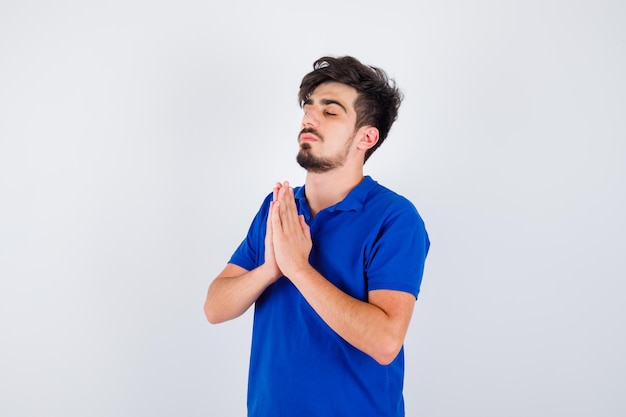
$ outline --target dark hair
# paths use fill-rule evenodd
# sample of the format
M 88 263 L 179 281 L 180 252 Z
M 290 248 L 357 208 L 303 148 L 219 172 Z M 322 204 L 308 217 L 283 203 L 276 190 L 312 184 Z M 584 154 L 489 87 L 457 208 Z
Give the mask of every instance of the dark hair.
M 355 58 L 350 56 L 342 57 L 321 57 L 313 63 L 313 71 L 305 75 L 301 83 L 298 97 L 301 108 L 307 99 L 320 84 L 333 81 L 347 85 L 356 89 L 358 94 L 354 106 L 357 116 L 355 129 L 365 126 L 375 126 L 379 132 L 379 140 L 374 146 L 366 151 L 365 162 L 370 156 L 382 143 L 386 138 L 392 125 L 397 118 L 398 112 L 403 96 L 401 92 L 396 86 L 395 81 L 389 78 L 385 72 L 379 68 L 365 65 Z

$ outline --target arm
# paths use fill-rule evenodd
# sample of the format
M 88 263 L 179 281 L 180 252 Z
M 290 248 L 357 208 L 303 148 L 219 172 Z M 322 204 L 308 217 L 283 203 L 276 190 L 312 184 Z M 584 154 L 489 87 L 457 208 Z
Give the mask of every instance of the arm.
M 299 290 L 312 307 L 333 330 L 348 342 L 382 364 L 388 364 L 396 357 L 403 344 L 415 303 L 415 296 L 401 291 L 385 290 L 370 291 L 368 302 L 361 301 L 341 291 L 316 271 L 307 261 L 312 246 L 309 228 L 302 217 L 297 215 L 292 191 L 286 183 L 278 192 L 278 201 L 272 204 L 268 218 L 273 228 L 272 240 L 277 264 L 280 268 Z
M 265 242 L 265 263 L 250 271 L 234 264 L 228 264 L 224 269 L 214 280 L 209 287 L 204 307 L 204 311 L 208 321 L 213 324 L 219 323 L 239 317 L 254 303 L 267 287 L 277 280 L 283 274 L 276 264 L 271 240 L 272 226 L 268 215 Z M 273 191 L 274 201 L 282 184 L 277 184 Z
M 312 307 L 331 328 L 350 344 L 367 354 L 381 364 L 386 365 L 392 362 L 398 354 L 403 344 L 415 303 L 415 298 L 412 294 L 400 291 L 388 290 L 381 290 L 369 291 L 368 302 L 361 301 L 341 291 L 311 267 L 288 276 Z
M 213 324 L 219 323 L 236 318 L 243 314 L 256 300 L 261 294 L 275 279 L 269 274 L 265 272 L 263 266 L 250 271 L 233 264 L 228 264 L 220 274 L 215 279 L 209 287 L 206 300 L 204 306 L 204 311 L 208 321 Z

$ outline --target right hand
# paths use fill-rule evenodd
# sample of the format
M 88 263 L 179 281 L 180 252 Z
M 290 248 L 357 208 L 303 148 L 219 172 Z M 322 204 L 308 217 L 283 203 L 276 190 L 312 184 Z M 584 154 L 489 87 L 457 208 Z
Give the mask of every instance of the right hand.
M 275 281 L 283 275 L 283 274 L 277 264 L 275 257 L 272 234 L 273 236 L 272 221 L 272 207 L 277 200 L 278 192 L 282 186 L 282 183 L 277 183 L 273 189 L 273 197 L 268 213 L 266 225 L 265 246 L 265 261 L 263 267 L 271 276 Z

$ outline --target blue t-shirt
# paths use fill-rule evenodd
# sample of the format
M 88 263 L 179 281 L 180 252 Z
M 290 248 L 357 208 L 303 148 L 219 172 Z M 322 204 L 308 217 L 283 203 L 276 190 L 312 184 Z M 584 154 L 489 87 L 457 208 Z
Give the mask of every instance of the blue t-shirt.
M 345 341 L 328 326 L 310 306 L 289 279 L 281 277 L 264 291 L 255 304 L 248 390 L 248 415 L 252 417 L 340 416 L 404 416 L 403 384 L 404 374 L 404 357 L 403 348 L 391 364 L 384 366 Z M 321 211 L 313 219 L 306 200 L 304 187 L 295 187 L 294 192 L 299 213 L 304 215 L 310 227 L 313 245 L 309 260 L 312 266 L 327 279 L 343 291 L 360 300 L 367 301 L 368 291 L 380 289 L 399 290 L 418 296 L 425 260 L 429 247 L 429 239 L 422 220 L 412 203 L 366 176 L 342 201 Z M 255 217 L 246 237 L 229 261 L 249 271 L 264 263 L 264 241 L 269 204 L 272 198 L 270 193 Z

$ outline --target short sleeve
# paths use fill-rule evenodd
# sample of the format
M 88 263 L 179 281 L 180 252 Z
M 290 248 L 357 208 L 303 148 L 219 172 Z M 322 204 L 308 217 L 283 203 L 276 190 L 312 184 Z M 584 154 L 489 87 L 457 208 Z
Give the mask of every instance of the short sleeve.
M 261 207 L 255 216 L 250 226 L 247 234 L 245 238 L 238 247 L 230 258 L 229 263 L 237 265 L 249 271 L 264 263 L 264 258 L 265 246 L 264 242 L 266 230 L 266 222 L 270 204 L 273 194 L 269 194 L 265 199 Z
M 430 245 L 429 238 L 423 221 L 414 206 L 408 200 L 402 199 L 398 202 L 394 202 L 393 207 L 388 210 L 380 230 L 367 259 L 365 271 L 368 287 L 368 291 L 384 289 L 408 292 L 418 297 L 424 270 L 425 261 Z

